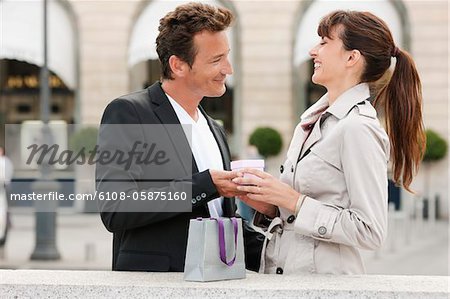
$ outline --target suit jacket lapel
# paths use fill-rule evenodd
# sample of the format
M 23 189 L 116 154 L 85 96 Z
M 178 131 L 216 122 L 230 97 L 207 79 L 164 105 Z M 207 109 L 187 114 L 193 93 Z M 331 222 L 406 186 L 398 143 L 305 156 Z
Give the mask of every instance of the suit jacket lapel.
M 222 158 L 223 166 L 225 170 L 230 170 L 230 162 L 231 158 L 229 150 L 225 140 L 220 130 L 221 130 L 217 123 L 215 122 L 209 117 L 201 106 L 199 106 L 201 113 L 203 113 L 207 120 L 209 126 L 218 145 Z M 222 205 L 223 212 L 225 217 L 231 217 L 235 216 L 236 206 L 234 198 L 225 198 Z
M 192 174 L 198 172 L 198 168 L 192 153 L 191 148 L 175 111 L 166 95 L 162 89 L 160 83 L 157 82 L 148 88 L 149 96 L 153 105 L 154 105 L 153 110 L 157 117 L 159 118 L 162 125 L 169 124 L 176 124 L 180 125 L 178 129 L 176 126 L 170 126 L 170 131 L 167 132 L 179 157 L 183 157 L 188 152 L 192 156 L 191 165 L 189 165 L 187 159 L 180 158 L 186 172 L 189 173 L 190 169 Z
M 211 117 L 209 117 L 201 106 L 199 106 L 199 109 L 203 115 L 204 115 L 216 141 L 220 150 L 222 159 L 223 166 L 225 170 L 230 170 L 230 159 L 231 159 L 227 144 L 222 135 L 219 128 L 217 123 L 212 120 Z
M 181 124 L 169 100 L 161 87 L 161 83 L 157 82 L 148 88 L 149 96 L 153 105 L 154 105 L 153 110 L 156 115 L 160 120 L 162 124 Z M 185 155 L 188 150 L 191 154 L 192 158 L 192 167 L 184 163 L 186 159 L 182 159 L 185 170 L 192 169 L 192 173 L 198 173 L 198 168 L 195 159 L 193 156 L 192 151 L 182 127 L 180 125 L 179 129 L 174 132 L 170 131 L 169 135 L 179 156 Z M 222 158 L 224 169 L 229 170 L 230 168 L 230 154 L 226 142 L 223 137 L 218 126 L 206 113 L 200 105 L 199 110 L 203 113 L 213 134 L 213 135 L 217 142 Z M 235 215 L 236 207 L 234 199 L 225 199 L 223 205 L 224 217 L 230 217 Z

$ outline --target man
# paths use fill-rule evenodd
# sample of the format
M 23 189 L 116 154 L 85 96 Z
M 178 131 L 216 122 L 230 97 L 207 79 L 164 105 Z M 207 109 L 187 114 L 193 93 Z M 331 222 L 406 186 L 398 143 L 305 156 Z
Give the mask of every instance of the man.
M 127 153 L 133 142 L 128 135 L 135 135 L 135 139 L 150 143 L 152 139 L 160 136 L 152 136 L 151 130 L 145 130 L 145 124 L 188 124 L 192 126 L 192 142 L 185 150 L 192 162 L 192 200 L 192 212 L 119 212 L 105 209 L 101 210 L 101 218 L 107 229 L 114 233 L 113 242 L 113 270 L 160 271 L 183 271 L 184 267 L 189 223 L 190 219 L 198 217 L 220 216 L 229 217 L 235 215 L 236 206 L 232 197 L 238 195 L 237 186 L 231 180 L 238 175 L 229 170 L 230 156 L 223 129 L 198 106 L 203 97 L 219 97 L 225 93 L 225 77 L 233 72 L 228 59 L 229 47 L 225 32 L 234 18 L 229 10 L 198 3 L 190 3 L 178 7 L 160 20 L 159 35 L 156 41 L 158 54 L 161 64 L 162 82 L 157 82 L 145 90 L 124 96 L 111 102 L 104 111 L 99 137 L 99 149 L 120 149 Z M 138 190 L 146 190 L 151 187 L 143 182 L 151 176 L 148 172 L 150 167 L 136 167 L 128 171 L 118 171 L 117 167 L 105 165 L 97 165 L 96 179 L 98 192 L 113 190 L 121 191 Z M 258 271 L 263 237 L 244 224 L 244 238 L 247 269 Z M 114 138 L 105 137 L 105 126 L 111 124 L 139 124 L 144 128 L 125 132 L 120 128 L 114 130 Z M 182 172 L 181 167 L 167 167 L 160 168 L 161 176 L 171 176 L 178 184 Z M 183 148 L 183 136 L 171 137 L 177 143 L 176 150 Z M 118 179 L 129 183 L 120 187 L 114 182 Z

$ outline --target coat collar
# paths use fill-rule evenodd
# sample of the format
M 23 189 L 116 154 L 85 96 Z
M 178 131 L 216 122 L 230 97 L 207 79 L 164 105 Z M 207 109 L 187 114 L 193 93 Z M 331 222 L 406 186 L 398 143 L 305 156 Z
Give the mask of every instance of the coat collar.
M 324 111 L 328 112 L 332 114 L 339 119 L 344 118 L 349 112 L 352 108 L 363 100 L 370 98 L 370 91 L 368 83 L 361 83 L 357 85 L 352 87 L 339 96 L 331 106 L 329 106 L 328 101 L 328 93 L 324 94 L 318 101 L 305 111 L 302 115 L 300 124 L 306 125 L 311 122 L 315 122 L 318 118 L 318 114 L 322 114 Z
M 370 96 L 369 84 L 365 83 L 361 83 L 347 90 L 336 99 L 335 101 L 326 111 L 332 114 L 339 119 L 344 118 L 350 111 L 356 105 L 362 101 L 368 99 Z
M 325 112 L 332 114 L 339 119 L 344 118 L 349 113 L 352 108 L 363 100 L 369 98 L 370 94 L 368 84 L 363 83 L 355 86 L 349 89 L 339 96 L 333 104 L 334 105 L 329 106 L 328 101 L 328 92 L 324 95 L 314 104 L 303 113 L 301 117 L 301 120 L 296 130 L 287 154 L 290 160 L 295 161 L 300 157 L 300 151 L 304 153 L 322 137 L 320 127 L 314 128 L 314 124 L 318 121 Z M 364 107 L 367 115 L 373 116 L 375 110 L 371 107 Z
M 181 124 L 177 116 L 175 111 L 161 86 L 161 82 L 157 82 L 147 88 L 149 97 L 153 107 L 153 110 L 160 120 L 162 124 Z

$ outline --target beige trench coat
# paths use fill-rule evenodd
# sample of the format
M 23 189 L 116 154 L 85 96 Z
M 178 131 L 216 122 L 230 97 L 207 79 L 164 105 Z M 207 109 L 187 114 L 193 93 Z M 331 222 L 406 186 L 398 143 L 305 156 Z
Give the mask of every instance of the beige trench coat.
M 287 159 L 280 168 L 280 180 L 288 184 L 305 196 L 298 215 L 293 215 L 284 209 L 280 209 L 280 216 L 274 219 L 267 228 L 266 246 L 263 250 L 260 272 L 284 274 L 313 273 L 360 274 L 365 272 L 362 260 L 358 249 L 376 249 L 380 247 L 386 235 L 387 223 L 387 166 L 389 158 L 389 140 L 384 130 L 380 125 L 375 110 L 368 100 L 369 88 L 367 84 L 360 84 L 348 90 L 337 99 L 332 106 L 328 107 L 327 94 L 302 115 L 302 120 L 296 129 L 287 154 Z

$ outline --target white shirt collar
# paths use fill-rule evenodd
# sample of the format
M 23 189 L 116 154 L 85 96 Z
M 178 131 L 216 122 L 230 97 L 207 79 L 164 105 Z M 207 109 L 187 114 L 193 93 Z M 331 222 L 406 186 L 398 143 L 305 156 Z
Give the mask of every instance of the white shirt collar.
M 197 122 L 193 119 L 183 107 L 175 100 L 169 95 L 166 92 L 166 95 L 168 98 L 178 117 L 181 124 L 198 125 L 202 125 L 207 124 L 206 118 L 205 117 L 197 107 L 198 118 Z

